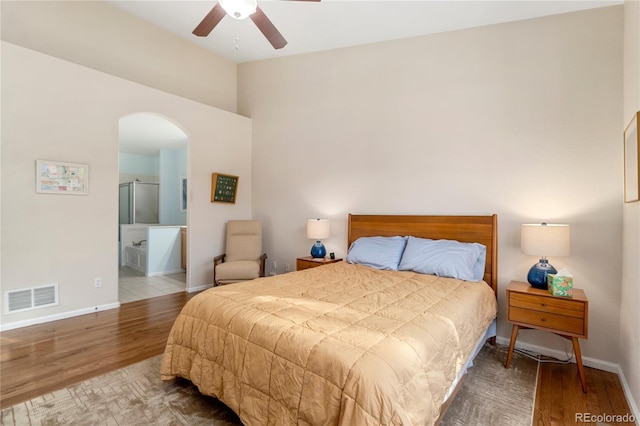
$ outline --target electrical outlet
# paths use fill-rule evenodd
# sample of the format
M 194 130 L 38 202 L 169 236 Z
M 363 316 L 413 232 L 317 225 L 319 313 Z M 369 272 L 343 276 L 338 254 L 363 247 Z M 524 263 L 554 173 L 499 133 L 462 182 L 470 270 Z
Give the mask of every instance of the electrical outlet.
M 95 288 L 99 288 L 102 287 L 102 279 L 101 277 L 98 277 L 94 278 L 94 284 Z
M 290 266 L 290 264 L 288 263 L 286 264 L 285 265 L 285 270 L 286 272 L 290 272 L 291 271 Z
M 272 262 L 272 267 L 273 271 L 276 271 L 277 269 L 277 262 L 278 261 L 274 260 Z

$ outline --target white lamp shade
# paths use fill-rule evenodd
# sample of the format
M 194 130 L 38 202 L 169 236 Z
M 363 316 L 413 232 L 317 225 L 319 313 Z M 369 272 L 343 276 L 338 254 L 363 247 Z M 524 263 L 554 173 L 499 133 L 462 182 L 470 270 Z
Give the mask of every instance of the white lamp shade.
M 523 224 L 521 228 L 521 250 L 524 254 L 547 257 L 566 256 L 570 255 L 570 230 L 569 225 L 563 224 Z
M 328 219 L 309 219 L 307 222 L 307 238 L 315 240 L 320 240 L 328 238 L 330 234 L 330 223 Z
M 225 11 L 228 15 L 235 19 L 240 20 L 245 19 L 257 11 L 257 0 L 219 0 L 219 4 Z

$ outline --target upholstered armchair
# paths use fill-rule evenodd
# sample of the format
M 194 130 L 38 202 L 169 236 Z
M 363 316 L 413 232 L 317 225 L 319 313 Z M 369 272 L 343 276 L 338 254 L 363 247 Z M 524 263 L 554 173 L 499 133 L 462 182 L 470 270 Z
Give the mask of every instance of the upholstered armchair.
M 214 272 L 213 276 L 214 286 L 253 279 L 265 276 L 265 263 L 267 256 L 262 250 L 262 225 L 260 221 L 250 220 L 232 220 L 227 222 L 225 253 L 214 257 Z

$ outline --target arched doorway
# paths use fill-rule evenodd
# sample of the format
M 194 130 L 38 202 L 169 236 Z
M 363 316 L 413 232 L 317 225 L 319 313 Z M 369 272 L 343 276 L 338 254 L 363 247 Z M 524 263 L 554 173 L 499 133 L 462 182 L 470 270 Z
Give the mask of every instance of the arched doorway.
M 186 237 L 187 215 L 186 195 L 187 183 L 187 152 L 188 138 L 185 132 L 167 118 L 151 113 L 134 113 L 119 119 L 119 215 L 118 219 L 119 237 L 119 302 L 124 303 L 184 291 L 186 287 L 186 265 L 182 239 Z

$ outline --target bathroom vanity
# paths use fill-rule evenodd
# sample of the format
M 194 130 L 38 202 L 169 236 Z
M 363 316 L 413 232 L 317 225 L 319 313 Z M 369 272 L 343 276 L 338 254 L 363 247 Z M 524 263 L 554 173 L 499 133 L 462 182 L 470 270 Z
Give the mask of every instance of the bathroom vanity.
M 143 273 L 146 273 L 147 259 L 147 249 L 146 245 L 135 247 L 131 245 L 127 245 L 125 248 L 125 262 L 126 266 L 130 267 Z

